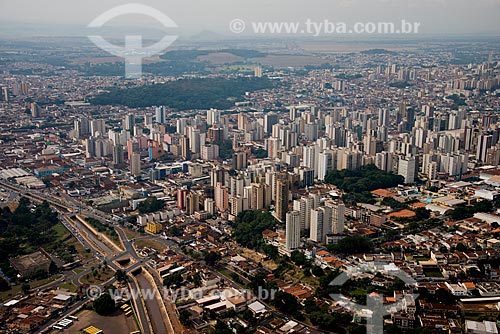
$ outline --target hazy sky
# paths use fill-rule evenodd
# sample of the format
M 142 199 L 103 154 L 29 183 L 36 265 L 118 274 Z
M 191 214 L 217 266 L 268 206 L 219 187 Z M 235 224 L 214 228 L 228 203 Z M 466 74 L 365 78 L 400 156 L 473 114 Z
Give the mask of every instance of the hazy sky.
M 421 22 L 421 34 L 444 34 L 483 33 L 500 35 L 500 0 L 255 0 L 251 1 L 231 0 L 147 0 L 135 1 L 113 0 L 87 0 L 83 1 L 65 0 L 0 0 L 0 23 L 4 26 L 10 23 L 50 24 L 54 27 L 58 24 L 69 24 L 82 29 L 94 18 L 105 11 L 115 6 L 132 2 L 140 3 L 154 7 L 169 16 L 179 27 L 177 34 L 182 35 L 194 34 L 204 30 L 208 30 L 223 34 L 231 34 L 227 26 L 232 19 L 239 18 L 248 22 L 255 21 L 304 21 L 309 18 L 318 21 L 326 19 L 335 22 L 362 22 L 393 21 L 398 22 L 402 19 Z M 116 24 L 129 24 L 154 25 L 154 19 L 135 16 L 129 16 L 113 20 Z M 62 28 L 60 34 L 66 32 Z

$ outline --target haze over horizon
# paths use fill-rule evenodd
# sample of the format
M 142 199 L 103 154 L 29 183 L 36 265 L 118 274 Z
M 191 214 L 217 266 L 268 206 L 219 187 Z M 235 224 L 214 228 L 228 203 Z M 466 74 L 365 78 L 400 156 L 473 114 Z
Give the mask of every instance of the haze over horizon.
M 187 0 L 181 4 L 170 1 L 148 0 L 137 2 L 157 9 L 169 16 L 179 27 L 174 32 L 181 36 L 189 36 L 205 31 L 212 31 L 218 34 L 232 35 L 227 26 L 231 20 L 238 18 L 248 22 L 303 22 L 309 19 L 319 22 L 326 20 L 333 22 L 399 22 L 403 19 L 421 23 L 420 35 L 476 35 L 480 34 L 497 35 L 500 30 L 500 0 L 479 0 L 474 2 L 463 0 L 409 0 L 405 1 L 393 0 L 344 0 L 327 2 L 323 0 L 300 1 L 296 0 L 286 1 L 286 5 L 280 5 L 263 0 L 248 2 L 221 0 L 216 0 L 209 3 L 195 0 Z M 27 0 L 10 1 L 0 0 L 0 24 L 4 27 L 2 35 L 37 35 L 44 34 L 67 35 L 84 34 L 87 24 L 96 17 L 107 10 L 119 5 L 130 3 L 130 1 L 119 0 L 101 1 L 91 0 L 81 3 L 59 0 L 43 0 L 39 1 Z M 112 20 L 108 25 L 148 28 L 162 28 L 154 19 L 139 15 L 129 15 Z M 246 38 L 252 34 L 241 34 Z

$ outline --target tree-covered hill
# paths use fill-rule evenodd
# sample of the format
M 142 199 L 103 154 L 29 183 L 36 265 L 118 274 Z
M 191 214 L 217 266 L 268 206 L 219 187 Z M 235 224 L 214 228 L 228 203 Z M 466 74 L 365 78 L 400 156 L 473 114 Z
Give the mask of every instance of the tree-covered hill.
M 247 92 L 271 88 L 276 84 L 268 78 L 237 77 L 232 79 L 220 78 L 206 78 L 182 79 L 161 84 L 157 84 L 124 89 L 119 89 L 111 88 L 109 92 L 98 95 L 91 99 L 91 103 L 98 105 L 124 105 L 130 107 L 144 107 L 156 105 L 164 105 L 181 110 L 214 108 L 221 109 L 225 109 L 229 108 Z
M 342 190 L 350 192 L 360 193 L 377 189 L 394 187 L 404 182 L 404 177 L 392 173 L 388 173 L 379 169 L 374 165 L 368 165 L 356 170 L 339 170 L 341 171 L 334 170 L 329 172 L 324 180 L 327 183 L 333 184 Z

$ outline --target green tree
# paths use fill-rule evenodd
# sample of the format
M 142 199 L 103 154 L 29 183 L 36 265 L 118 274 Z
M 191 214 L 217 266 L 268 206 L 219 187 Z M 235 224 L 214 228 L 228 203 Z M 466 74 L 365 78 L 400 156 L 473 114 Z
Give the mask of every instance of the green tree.
M 263 243 L 262 232 L 267 229 L 273 229 L 277 222 L 270 212 L 267 211 L 251 210 L 240 212 L 233 223 L 233 235 L 236 241 L 242 246 L 254 249 L 259 248 Z
M 373 242 L 369 238 L 362 236 L 348 236 L 338 241 L 338 243 L 334 245 L 327 245 L 327 248 L 332 251 L 346 254 L 365 253 L 372 251 L 374 248 Z
M 116 280 L 120 282 L 124 282 L 128 280 L 128 278 L 126 272 L 123 270 L 120 269 L 116 271 L 115 276 Z
M 446 304 L 451 305 L 456 303 L 456 299 L 454 295 L 449 292 L 449 290 L 443 288 L 439 288 L 435 293 L 435 297 L 438 302 Z
M 317 266 L 313 266 L 311 270 L 312 274 L 317 277 L 320 277 L 324 275 L 325 274 L 323 269 L 321 267 Z
M 455 220 L 459 220 L 471 217 L 476 213 L 481 212 L 492 212 L 494 208 L 491 201 L 482 200 L 475 202 L 473 206 L 468 205 L 464 205 L 456 207 L 450 214 L 451 218 Z
M 115 309 L 115 304 L 109 293 L 104 293 L 96 299 L 94 300 L 93 304 L 93 308 L 97 314 L 105 316 L 113 313 Z
M 184 279 L 183 278 L 181 274 L 182 273 L 177 272 L 176 273 L 166 276 L 163 281 L 163 284 L 168 288 L 175 286 L 183 282 Z
M 164 208 L 165 204 L 165 202 L 157 199 L 155 196 L 150 196 L 145 200 L 139 203 L 137 207 L 139 211 L 139 213 L 144 214 L 158 211 Z
M 391 188 L 403 183 L 404 179 L 402 176 L 380 170 L 374 165 L 367 165 L 355 170 L 339 170 L 341 171 L 334 170 L 330 171 L 325 178 L 325 182 L 336 185 L 339 188 L 350 193 L 360 193 L 374 190 L 380 188 Z
M 381 204 L 387 206 L 391 207 L 393 210 L 397 211 L 408 208 L 408 205 L 405 203 L 400 202 L 391 197 L 386 197 L 382 200 Z
M 330 314 L 326 311 L 317 308 L 313 309 L 311 313 L 309 313 L 309 317 L 312 323 L 317 326 L 321 329 L 338 333 L 343 333 L 344 331 L 341 327 L 349 324 L 352 318 L 348 316 L 349 317 L 343 317 L 341 313 Z M 308 310 L 310 308 L 305 308 Z
M 31 288 L 29 283 L 24 283 L 21 285 L 21 289 L 25 295 L 26 294 L 30 291 L 30 287 Z
M 219 254 L 215 252 L 211 251 L 207 253 L 206 254 L 204 258 L 205 261 L 208 266 L 214 266 L 221 258 L 220 254 Z
M 414 210 L 415 214 L 416 214 L 415 219 L 415 220 L 420 221 L 422 221 L 430 218 L 430 211 L 424 208 L 418 208 Z
M 308 259 L 306 257 L 304 253 L 298 250 L 295 250 L 291 253 L 290 257 L 293 262 L 297 265 L 300 266 L 304 265 L 308 263 Z
M 239 77 L 237 78 L 200 78 L 176 80 L 161 84 L 146 85 L 129 88 L 114 88 L 105 93 L 96 96 L 90 101 L 94 104 L 101 105 L 126 105 L 130 107 L 145 107 L 153 105 L 166 105 L 180 110 L 213 108 L 222 109 L 227 109 L 234 105 L 234 98 L 239 99 L 247 92 L 274 87 L 277 83 L 267 78 L 251 78 Z M 161 62 L 151 66 L 165 66 L 172 63 L 168 62 Z M 180 67 L 182 63 L 176 63 Z
M 179 319 L 181 323 L 185 326 L 189 325 L 190 320 L 191 316 L 191 313 L 185 309 L 182 309 L 179 313 Z
M 193 283 L 197 288 L 202 286 L 202 281 L 199 273 L 196 273 L 193 277 L 192 279 Z
M 367 191 L 362 191 L 364 192 L 348 192 L 343 195 L 342 199 L 345 203 L 355 205 L 358 203 L 376 204 L 376 201 L 371 192 Z
M 232 140 L 226 140 L 219 143 L 219 157 L 224 160 L 231 159 L 234 153 Z
M 351 334 L 366 334 L 366 327 L 364 326 L 354 324 L 349 326 L 348 327 L 348 333 Z
M 277 259 L 279 256 L 279 252 L 277 247 L 269 244 L 265 244 L 261 246 L 261 250 L 270 258 L 273 259 Z
M 283 291 L 278 291 L 275 295 L 275 299 L 273 302 L 276 308 L 281 311 L 288 314 L 293 315 L 297 313 L 300 309 L 300 305 L 295 297 L 292 295 Z
M 174 225 L 168 229 L 168 233 L 173 236 L 176 237 L 182 236 L 183 234 L 183 230 L 176 225 Z
M 394 325 L 388 325 L 388 326 L 384 328 L 387 332 L 387 333 L 396 334 L 403 334 L 403 332 L 398 326 Z
M 49 267 L 49 272 L 50 274 L 54 274 L 58 272 L 59 270 L 59 269 L 54 261 L 51 261 Z M 69 255 L 65 258 L 69 261 L 66 261 L 67 263 L 74 259 L 75 258 L 71 255 Z
M 233 332 L 225 322 L 218 320 L 217 320 L 213 333 L 214 334 L 234 334 Z
M 52 211 L 48 203 L 44 201 L 33 208 L 29 200 L 22 196 L 17 207 L 12 213 L 8 207 L 0 208 L 0 262 L 3 267 L 8 267 L 8 258 L 16 255 L 25 254 L 41 247 L 46 247 L 56 241 L 57 235 L 52 227 L 58 222 L 57 212 Z
M 254 150 L 253 149 L 252 154 L 258 159 L 263 159 L 267 157 L 268 155 L 268 151 L 260 148 L 258 148 Z
M 0 277 L 0 291 L 6 291 L 10 289 L 10 287 L 8 281 L 1 276 Z

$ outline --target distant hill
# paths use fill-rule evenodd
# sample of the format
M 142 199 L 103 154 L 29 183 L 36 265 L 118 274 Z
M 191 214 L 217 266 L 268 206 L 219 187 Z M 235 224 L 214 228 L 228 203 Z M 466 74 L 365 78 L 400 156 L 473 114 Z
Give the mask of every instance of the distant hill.
M 267 55 L 259 51 L 247 49 L 216 49 L 212 50 L 173 50 L 166 53 L 159 57 L 166 60 L 177 61 L 184 60 L 195 60 L 197 57 L 214 53 L 229 53 L 239 57 L 246 58 L 255 58 L 264 57 Z
M 374 55 L 379 54 L 397 54 L 397 52 L 384 49 L 371 49 L 367 50 L 361 51 L 361 53 L 366 54 L 370 54 Z

